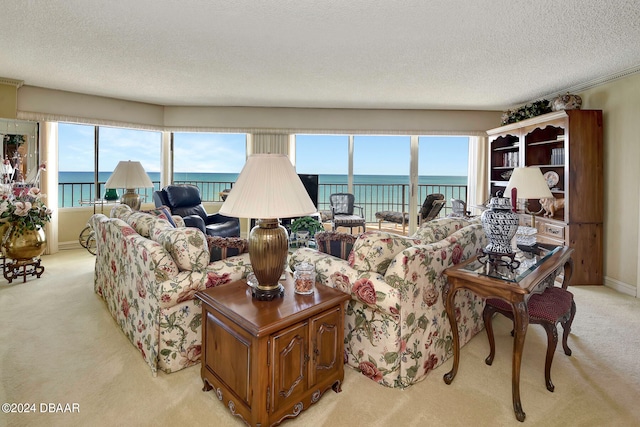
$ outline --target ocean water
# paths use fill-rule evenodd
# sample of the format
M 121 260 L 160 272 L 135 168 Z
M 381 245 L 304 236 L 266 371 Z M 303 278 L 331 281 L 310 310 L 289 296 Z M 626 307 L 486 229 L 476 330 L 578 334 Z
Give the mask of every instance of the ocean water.
M 176 172 L 174 175 L 174 181 L 231 182 L 235 182 L 238 175 L 237 173 L 196 173 Z M 354 175 L 354 183 L 359 184 L 409 184 L 409 175 Z M 430 185 L 466 185 L 467 181 L 467 176 L 419 176 L 419 184 Z M 93 183 L 94 179 L 94 172 L 59 172 L 59 183 Z M 319 184 L 347 184 L 347 175 L 322 174 L 319 177 Z M 148 174 L 151 180 L 155 183 L 159 183 L 160 179 L 160 172 L 149 172 Z M 99 172 L 99 182 L 104 183 L 108 179 L 112 172 Z
M 409 175 L 354 175 L 354 180 L 357 202 L 369 205 L 368 211 L 373 209 L 380 210 L 396 210 L 403 200 L 408 204 L 408 193 Z M 79 206 L 81 200 L 93 200 L 95 198 L 94 172 L 59 172 L 59 207 Z M 428 193 L 443 193 L 446 199 L 457 198 L 466 199 L 467 176 L 419 176 L 419 200 L 423 200 Z M 218 193 L 227 188 L 237 179 L 238 173 L 174 173 L 174 182 L 191 183 L 208 183 L 201 186 L 203 200 L 218 200 Z M 318 197 L 320 210 L 327 207 L 330 193 L 347 192 L 348 175 L 320 174 L 319 179 L 320 188 Z M 153 190 L 159 189 L 160 172 L 149 172 L 148 175 L 156 187 L 152 189 L 140 190 L 140 194 L 146 194 L 146 200 L 150 202 Z M 112 172 L 99 172 L 99 195 L 104 194 L 104 184 Z M 371 215 L 367 212 L 368 220 Z

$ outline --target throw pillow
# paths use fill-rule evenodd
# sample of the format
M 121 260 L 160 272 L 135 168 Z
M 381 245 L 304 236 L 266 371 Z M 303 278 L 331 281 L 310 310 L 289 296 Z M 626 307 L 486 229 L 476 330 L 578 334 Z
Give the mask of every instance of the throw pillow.
M 151 234 L 151 230 L 155 224 L 156 218 L 153 216 L 143 212 L 138 211 L 132 213 L 125 218 L 123 218 L 137 233 L 144 237 L 148 238 Z
M 242 238 L 234 237 L 206 236 L 210 255 L 210 262 L 221 260 L 226 258 L 244 253 L 248 251 L 248 241 Z
M 175 229 L 176 225 L 176 224 L 172 216 L 168 207 L 164 206 L 160 206 L 160 207 L 153 209 L 139 211 L 142 212 L 147 213 L 160 218 L 167 220 Z
M 414 239 L 386 232 L 376 231 L 369 231 L 360 235 L 356 241 L 349 257 L 349 264 L 359 272 L 372 271 L 384 275 L 389 265 L 395 256 L 402 251 L 416 244 Z
M 206 268 L 209 262 L 209 254 L 205 245 L 206 240 L 204 234 L 199 229 L 186 227 L 186 228 L 154 229 L 152 239 L 162 244 L 165 249 L 171 254 L 178 267 L 182 271 L 200 271 Z

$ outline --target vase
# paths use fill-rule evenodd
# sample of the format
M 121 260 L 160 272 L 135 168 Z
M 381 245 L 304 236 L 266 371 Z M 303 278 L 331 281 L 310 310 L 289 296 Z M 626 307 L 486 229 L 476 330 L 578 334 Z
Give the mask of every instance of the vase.
M 46 236 L 43 229 L 39 225 L 35 230 L 25 229 L 20 230 L 12 224 L 4 236 L 2 246 L 5 256 L 8 258 L 19 260 L 30 259 L 40 257 L 44 252 L 46 248 Z
M 511 242 L 517 231 L 519 222 L 519 217 L 514 211 L 513 213 L 510 199 L 502 197 L 499 193 L 496 197 L 492 198 L 488 206 L 489 210 L 484 211 L 481 216 L 482 225 L 489 242 L 484 249 L 485 253 L 498 255 L 502 254 L 507 255 L 514 253 Z
M 5 234 L 8 232 L 11 225 L 11 223 L 6 221 L 2 221 L 4 222 L 0 222 L 0 245 L 1 245 L 4 239 Z
M 552 108 L 554 111 L 567 110 L 580 109 L 582 104 L 582 100 L 580 96 L 568 93 L 566 93 L 555 98 L 552 102 Z

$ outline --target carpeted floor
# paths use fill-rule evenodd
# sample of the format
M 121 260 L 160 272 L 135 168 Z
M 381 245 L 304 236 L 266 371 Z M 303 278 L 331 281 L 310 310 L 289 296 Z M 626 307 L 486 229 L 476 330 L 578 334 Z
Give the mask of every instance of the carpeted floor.
M 640 301 L 603 287 L 571 287 L 578 308 L 569 342 L 574 354 L 568 358 L 558 347 L 553 363 L 552 378 L 556 388 L 552 394 L 544 386 L 544 363 L 546 337 L 541 326 L 532 325 L 528 331 L 522 365 L 521 384 L 522 404 L 527 416 L 523 425 L 515 420 L 511 400 L 511 323 L 500 315 L 494 321 L 497 351 L 493 366 L 484 365 L 489 347 L 483 331 L 462 349 L 460 369 L 452 385 L 446 385 L 441 378 L 451 367 L 451 358 L 419 384 L 404 390 L 394 390 L 378 385 L 347 367 L 341 393 L 327 392 L 318 403 L 283 425 L 316 426 L 468 426 L 522 425 L 535 426 L 640 426 L 640 364 L 637 360 L 640 347 Z M 0 413 L 0 426 L 154 426 L 175 425 L 244 426 L 211 393 L 203 393 L 198 365 L 170 375 L 160 373 L 154 378 L 134 347 L 127 340 L 108 313 L 103 302 L 93 291 L 93 257 L 84 250 L 70 250 L 44 257 L 45 272 L 42 278 L 8 284 L 4 279 L 0 280 L 0 403 L 36 404 L 36 413 Z M 50 413 L 50 402 L 60 410 L 67 404 L 74 413 Z

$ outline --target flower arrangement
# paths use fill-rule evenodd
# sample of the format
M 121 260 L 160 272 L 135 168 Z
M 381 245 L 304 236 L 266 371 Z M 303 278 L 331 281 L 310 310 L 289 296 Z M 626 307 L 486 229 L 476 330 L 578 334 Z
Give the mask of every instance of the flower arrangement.
M 52 211 L 45 205 L 44 200 L 46 197 L 35 184 L 39 181 L 39 175 L 41 170 L 45 170 L 45 165 L 40 165 L 38 172 L 33 183 L 16 183 L 11 179 L 5 179 L 4 183 L 0 184 L 0 222 L 5 222 L 9 223 L 16 229 L 19 234 L 24 234 L 25 230 L 36 230 L 39 226 L 42 227 L 51 220 Z M 9 160 L 4 160 L 6 165 Z

